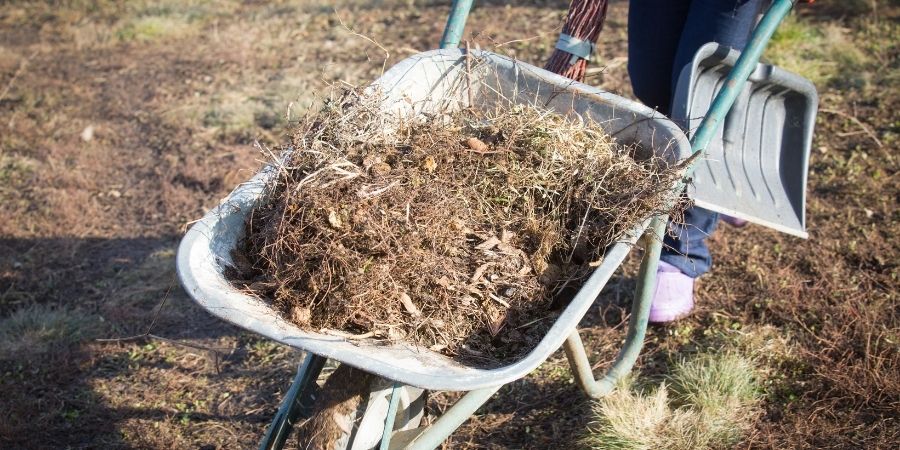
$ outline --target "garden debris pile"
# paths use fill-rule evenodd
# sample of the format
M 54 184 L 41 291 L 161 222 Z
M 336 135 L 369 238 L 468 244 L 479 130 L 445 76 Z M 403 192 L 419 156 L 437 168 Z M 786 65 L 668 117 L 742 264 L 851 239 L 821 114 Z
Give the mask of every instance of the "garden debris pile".
M 535 346 L 591 268 L 599 262 L 605 248 L 642 220 L 671 208 L 665 198 L 679 175 L 676 167 L 661 169 L 660 161 L 634 159 L 637 148 L 620 145 L 597 124 L 530 106 L 514 106 L 487 112 L 466 110 L 400 122 L 383 113 L 374 98 L 352 91 L 333 99 L 299 126 L 293 138 L 293 148 L 276 161 L 267 199 L 252 212 L 242 243 L 235 252 L 234 282 L 258 295 L 271 300 L 287 319 L 303 328 L 351 338 L 410 342 L 470 363 L 489 366 L 510 362 Z

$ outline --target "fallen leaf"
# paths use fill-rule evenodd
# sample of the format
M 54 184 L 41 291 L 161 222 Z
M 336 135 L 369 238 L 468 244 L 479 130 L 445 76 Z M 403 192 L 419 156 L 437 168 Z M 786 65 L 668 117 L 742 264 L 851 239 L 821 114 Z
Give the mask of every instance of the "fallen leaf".
M 479 153 L 487 153 L 489 149 L 488 145 L 479 139 L 474 137 L 471 137 L 466 140 L 466 145 L 472 150 Z
M 333 210 L 329 210 L 328 220 L 330 225 L 336 229 L 340 229 L 343 227 L 343 223 L 338 213 Z
M 506 313 L 500 313 L 496 317 L 492 317 L 488 314 L 488 330 L 492 337 L 496 337 L 505 325 Z
M 475 283 L 479 281 L 483 275 L 484 273 L 493 263 L 489 262 L 483 264 L 477 268 L 471 279 L 471 283 Z
M 434 157 L 430 155 L 425 157 L 424 164 L 423 164 L 425 168 L 429 173 L 433 173 L 436 169 L 437 167 L 437 163 Z
M 311 318 L 311 312 L 309 308 L 297 306 L 294 306 L 291 310 L 291 320 L 295 323 L 299 325 L 306 325 L 310 322 Z

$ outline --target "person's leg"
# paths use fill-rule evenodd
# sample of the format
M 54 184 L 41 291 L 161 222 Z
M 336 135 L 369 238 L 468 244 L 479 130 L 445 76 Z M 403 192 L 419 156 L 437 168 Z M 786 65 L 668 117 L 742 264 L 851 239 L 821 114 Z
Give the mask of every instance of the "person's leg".
M 673 91 L 683 68 L 690 63 L 694 55 L 701 46 L 709 42 L 716 42 L 736 49 L 742 50 L 749 40 L 750 34 L 760 11 L 764 0 L 692 0 L 683 31 L 681 35 L 671 74 L 671 87 Z
M 717 213 L 698 207 L 692 207 L 685 211 L 682 222 L 670 222 L 670 233 L 665 236 L 663 249 L 660 260 L 674 266 L 684 274 L 692 278 L 696 278 L 705 273 L 711 268 L 712 258 L 705 240 L 711 234 L 715 231 L 719 218 Z
M 672 89 L 670 77 L 681 37 L 689 12 L 691 0 L 630 0 L 628 18 L 628 70 L 635 96 L 644 104 L 652 108 L 656 108 L 662 113 L 668 116 L 671 105 Z
M 671 74 L 671 86 L 673 90 L 682 69 L 689 64 L 697 50 L 706 43 L 713 41 L 739 49 L 743 49 L 747 42 L 762 2 L 761 0 L 692 0 L 684 30 L 681 36 Z M 693 278 L 700 276 L 711 268 L 712 259 L 705 241 L 708 236 L 715 230 L 719 214 L 697 207 L 687 210 L 682 224 L 671 223 L 675 237 L 666 236 L 661 260 L 677 268 L 683 273 Z

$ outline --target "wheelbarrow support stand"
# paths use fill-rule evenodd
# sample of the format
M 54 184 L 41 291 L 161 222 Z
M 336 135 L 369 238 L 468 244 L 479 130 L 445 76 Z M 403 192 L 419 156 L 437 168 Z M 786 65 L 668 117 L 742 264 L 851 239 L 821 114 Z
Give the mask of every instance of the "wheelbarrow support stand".
M 630 372 L 639 355 L 643 345 L 656 281 L 656 272 L 662 247 L 662 240 L 666 225 L 666 217 L 655 217 L 644 236 L 644 241 L 648 242 L 640 268 L 636 293 L 632 306 L 626 340 L 617 358 L 604 377 L 597 382 L 594 377 L 585 349 L 577 329 L 573 330 L 564 344 L 564 350 L 574 374 L 576 382 L 588 396 L 595 399 L 600 398 L 610 393 L 622 378 Z

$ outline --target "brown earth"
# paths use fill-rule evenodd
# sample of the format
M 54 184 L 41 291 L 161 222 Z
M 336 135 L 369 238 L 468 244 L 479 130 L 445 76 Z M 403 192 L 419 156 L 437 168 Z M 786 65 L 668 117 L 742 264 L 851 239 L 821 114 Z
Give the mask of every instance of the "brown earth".
M 387 65 L 437 42 L 449 6 L 445 2 L 387 0 L 370 3 L 343 1 L 336 7 L 310 1 L 123 2 L 74 0 L 55 2 L 6 2 L 0 11 L 0 338 L 0 442 L 4 448 L 187 447 L 254 447 L 259 440 L 302 355 L 294 351 L 219 322 L 192 304 L 176 285 L 173 253 L 183 228 L 259 167 L 254 140 L 271 147 L 285 140 L 288 127 L 332 82 L 364 83 L 380 74 L 385 53 L 340 25 L 377 40 L 389 53 Z M 866 59 L 845 76 L 820 83 L 821 100 L 808 188 L 809 240 L 799 240 L 757 227 L 720 230 L 711 242 L 717 265 L 700 283 L 699 309 L 689 320 L 651 330 L 638 368 L 643 375 L 661 374 L 673 358 L 718 344 L 724 338 L 771 325 L 792 347 L 765 380 L 765 413 L 745 442 L 746 447 L 835 448 L 896 448 L 900 438 L 900 318 L 898 314 L 898 199 L 897 9 L 892 3 L 853 1 L 803 7 L 803 19 L 817 28 L 839 30 Z M 568 448 L 589 419 L 589 406 L 575 386 L 560 352 L 532 374 L 506 387 L 454 435 L 448 447 Z M 486 2 L 474 10 L 469 25 L 473 41 L 531 62 L 547 56 L 568 5 L 563 1 Z M 637 258 L 631 258 L 581 324 L 598 371 L 614 358 L 634 285 Z M 625 2 L 613 2 L 600 49 L 602 71 L 591 72 L 589 82 L 629 97 L 625 64 Z M 142 335 L 155 317 L 154 334 L 205 348 L 200 349 L 147 338 L 106 342 L 95 339 Z M 432 395 L 429 410 L 438 414 L 454 396 Z

